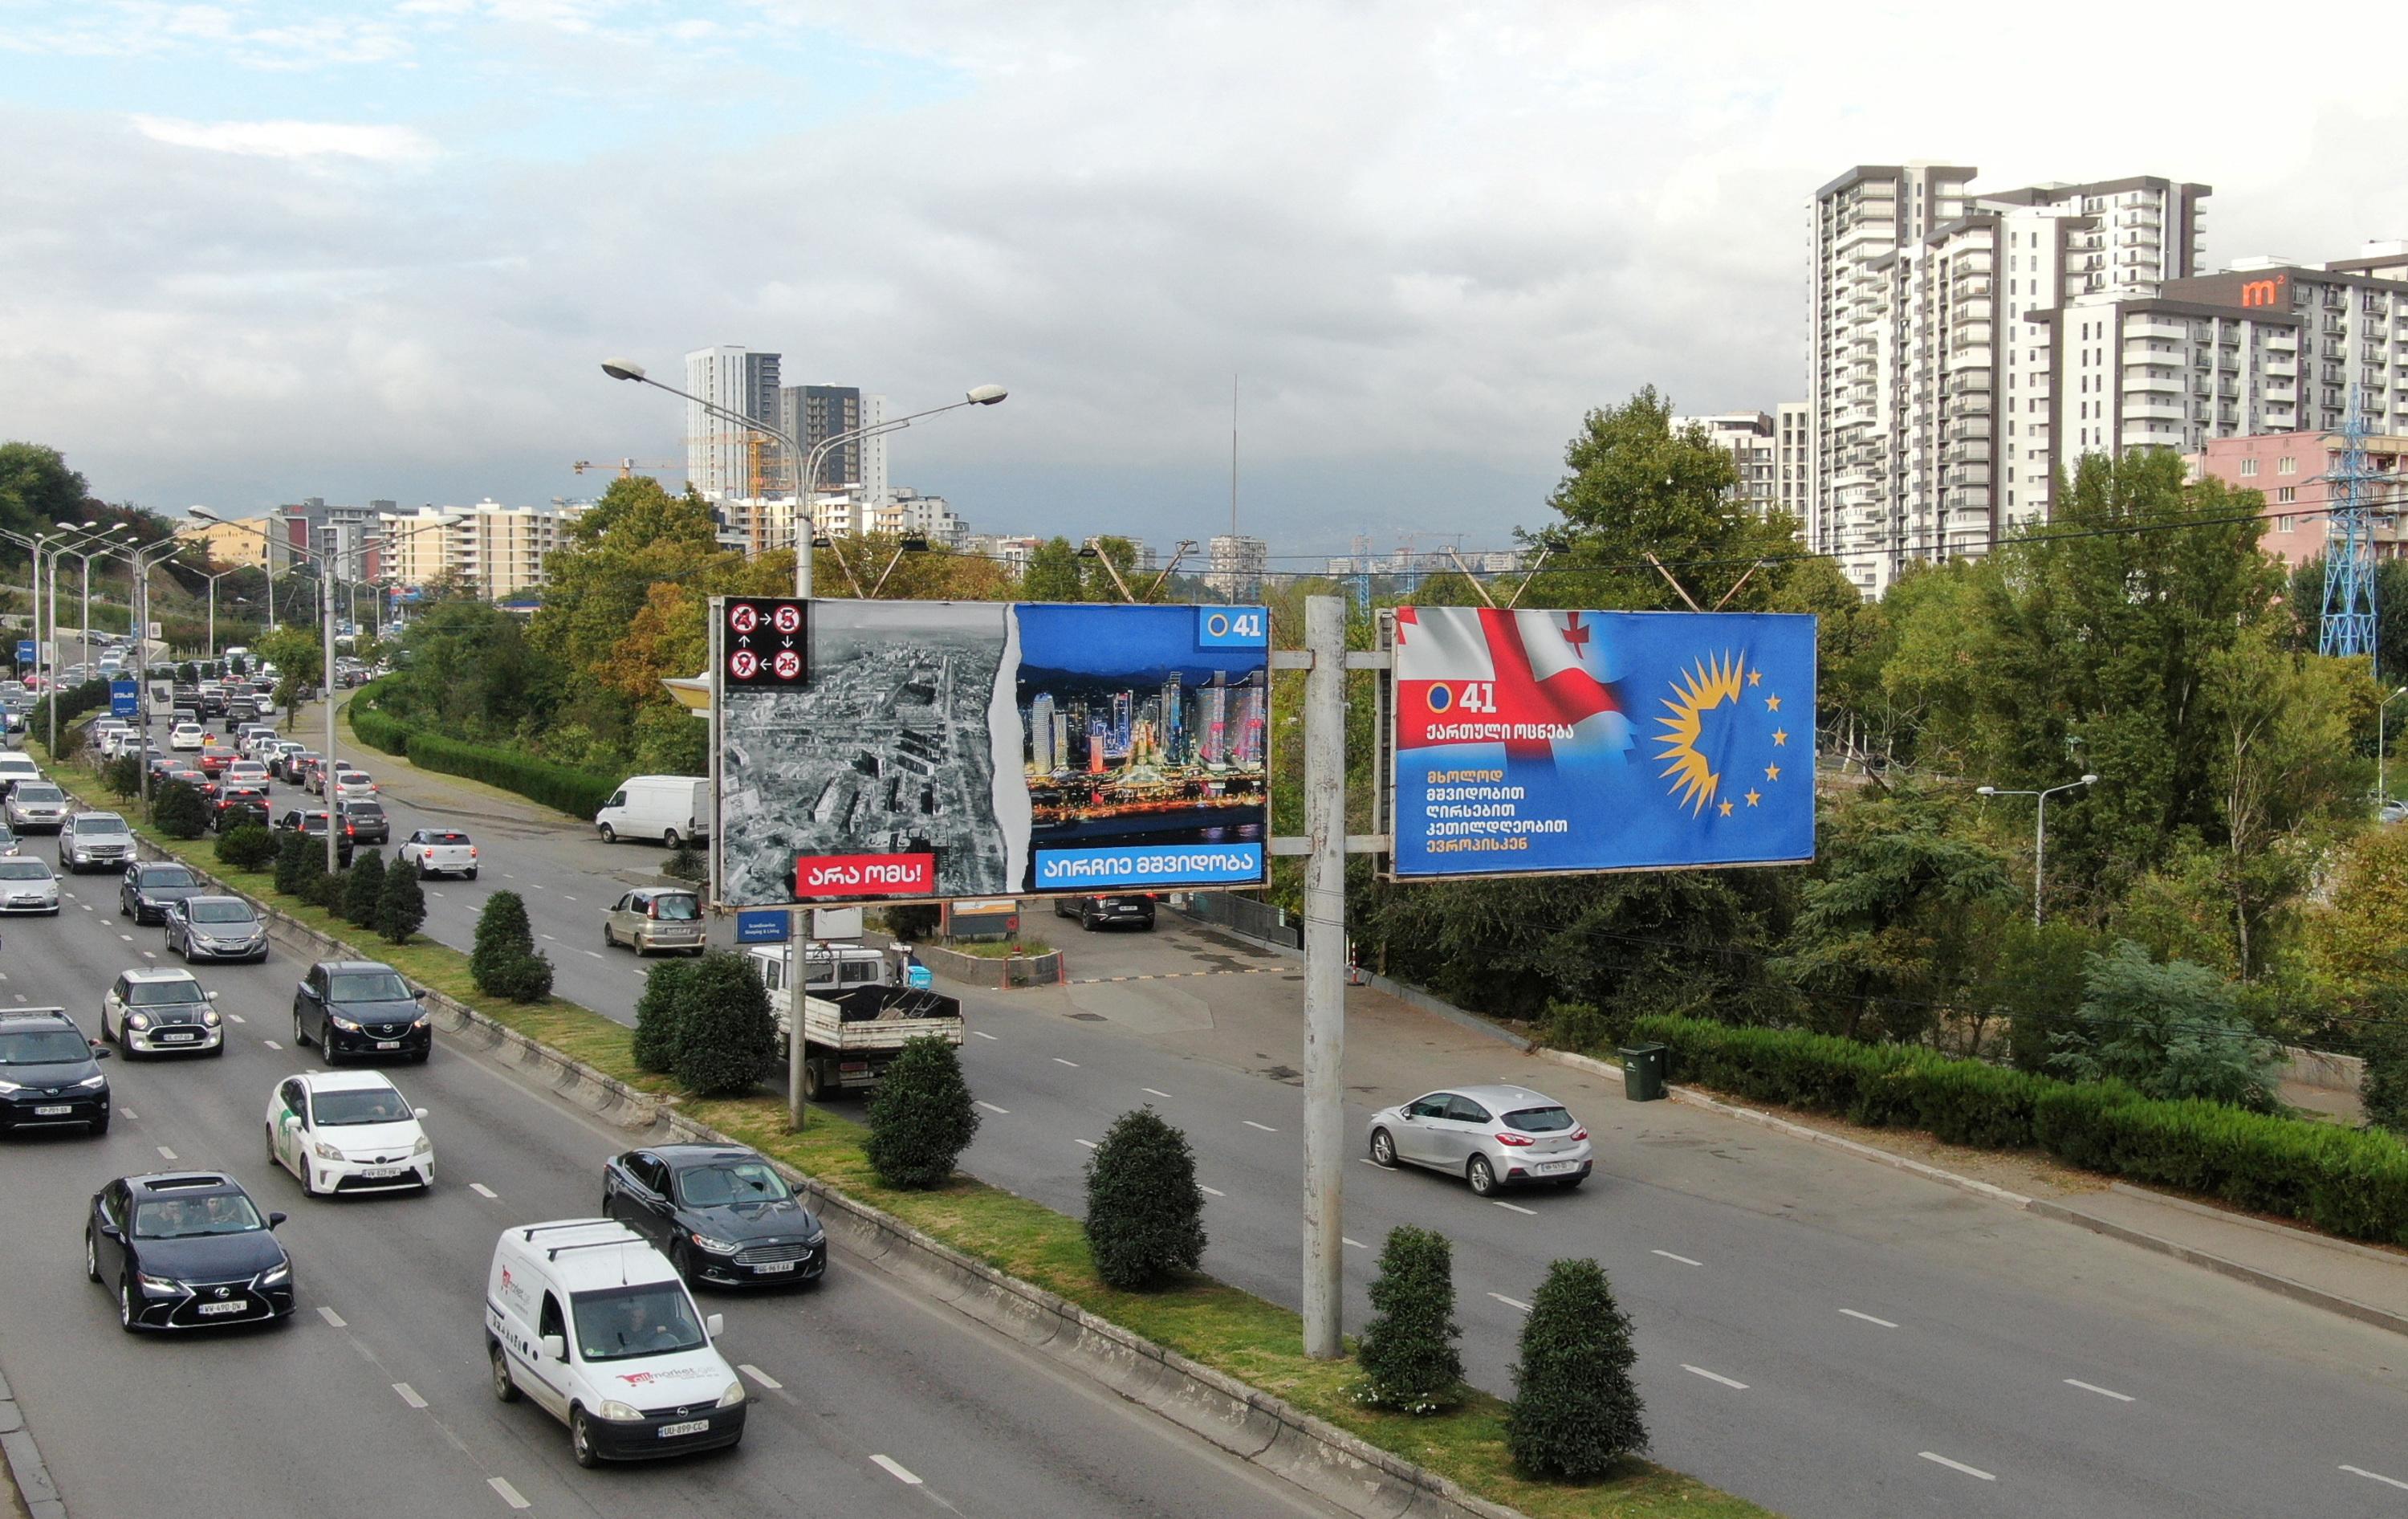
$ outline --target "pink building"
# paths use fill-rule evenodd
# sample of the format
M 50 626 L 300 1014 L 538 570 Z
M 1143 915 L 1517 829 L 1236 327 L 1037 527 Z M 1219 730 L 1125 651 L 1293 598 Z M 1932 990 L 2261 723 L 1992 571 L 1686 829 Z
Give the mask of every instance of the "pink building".
M 2261 491 L 2265 500 L 2261 547 L 2291 566 L 2325 554 L 2331 471 L 2336 468 L 2343 443 L 2339 434 L 2323 432 L 2287 432 L 2208 439 L 2202 451 L 2186 456 L 2192 478 L 2214 478 L 2235 487 Z M 2394 477 L 2371 483 L 2365 490 L 2372 509 L 2374 555 L 2380 560 L 2408 555 L 2408 533 L 2402 533 L 2401 513 L 2408 510 L 2408 478 L 2398 475 L 2403 455 L 2408 455 L 2408 437 L 2377 435 L 2366 439 L 2370 466 Z

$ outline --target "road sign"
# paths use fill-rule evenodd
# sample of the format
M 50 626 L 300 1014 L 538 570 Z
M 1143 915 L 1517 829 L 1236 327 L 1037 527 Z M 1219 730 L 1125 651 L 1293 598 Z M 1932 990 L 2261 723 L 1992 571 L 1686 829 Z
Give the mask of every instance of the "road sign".
M 807 685 L 810 674 L 809 602 L 794 598 L 760 597 L 726 597 L 722 604 L 722 645 L 724 682 L 732 687 L 791 689 Z
M 16 662 L 21 667 L 36 664 L 38 651 L 36 641 L 31 639 L 20 639 L 16 645 Z
M 737 941 L 743 944 L 761 943 L 780 943 L 788 941 L 791 913 L 783 909 L 740 910 L 737 915 Z
M 138 708 L 138 682 L 132 679 L 117 679 L 110 682 L 110 709 L 112 717 L 128 718 L 136 716 Z

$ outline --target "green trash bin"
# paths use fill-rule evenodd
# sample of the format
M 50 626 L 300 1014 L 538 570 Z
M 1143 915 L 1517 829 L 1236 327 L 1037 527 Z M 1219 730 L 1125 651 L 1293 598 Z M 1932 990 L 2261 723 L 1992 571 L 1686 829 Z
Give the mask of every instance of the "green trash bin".
M 1636 1102 L 1665 1099 L 1669 1052 L 1667 1046 L 1652 1043 L 1620 1048 L 1626 1098 Z

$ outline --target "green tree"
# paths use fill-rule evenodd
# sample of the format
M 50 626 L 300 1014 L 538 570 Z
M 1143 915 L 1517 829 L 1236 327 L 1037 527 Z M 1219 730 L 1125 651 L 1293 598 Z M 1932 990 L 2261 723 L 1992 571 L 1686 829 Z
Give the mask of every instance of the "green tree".
M 0 527 L 29 534 L 41 531 L 55 523 L 82 521 L 89 492 L 84 476 L 67 466 L 62 453 L 53 447 L 24 441 L 0 442 Z
M 698 1097 L 741 1096 L 764 1080 L 777 1059 L 779 1041 L 777 1026 L 762 980 L 749 956 L 713 950 L 694 963 L 693 973 L 677 984 L 682 1008 L 678 1019 L 680 1034 L 673 1071 L 682 1085 Z
M 1382 1253 L 1379 1274 L 1369 1291 L 1374 1316 L 1365 1328 L 1356 1355 L 1365 1373 L 1364 1400 L 1416 1413 L 1436 1412 L 1458 1400 L 1463 1369 L 1456 1343 L 1461 1329 L 1455 1319 L 1451 1241 L 1436 1230 L 1402 1225 L 1390 1231 Z
M 152 821 L 169 838 L 187 840 L 200 838 L 208 824 L 207 805 L 198 791 L 188 783 L 170 781 L 161 785 L 152 806 Z
M 262 638 L 256 647 L 257 656 L 278 666 L 278 682 L 273 695 L 285 714 L 285 726 L 289 732 L 294 721 L 295 695 L 302 685 L 323 685 L 322 631 L 298 625 L 279 626 Z
M 274 885 L 280 895 L 299 897 L 306 896 L 311 877 L 324 870 L 324 853 L 322 842 L 296 831 L 281 835 L 278 839 L 275 858 Z
M 2240 1016 L 2232 985 L 2203 967 L 2185 962 L 2157 965 L 2139 945 L 2125 941 L 2108 953 L 2087 957 L 2086 996 L 2070 1025 L 2053 1034 L 2057 1051 L 2048 1063 L 2052 1070 L 2080 1081 L 2119 1080 L 2145 1096 L 2168 1099 L 2200 1098 L 2264 1111 L 2275 1110 L 2273 1069 L 2282 1060 L 2279 1043 L 2258 1033 Z
M 2376 999 L 2373 1019 L 2364 1025 L 2359 1035 L 2366 1063 L 2360 1096 L 2367 1124 L 2408 1139 L 2408 988 L 2390 986 Z
M 636 1023 L 631 1044 L 631 1054 L 640 1068 L 663 1075 L 673 1071 L 683 1039 L 683 986 L 697 961 L 688 960 L 656 962 L 646 974 L 647 985 L 635 1009 Z
M 278 838 L 266 827 L 254 824 L 240 825 L 221 834 L 214 846 L 219 862 L 237 871 L 254 871 L 281 861 Z
M 1074 602 L 1086 600 L 1086 578 L 1081 567 L 1076 547 L 1066 537 L 1056 536 L 1033 552 L 1022 578 L 1021 595 L 1025 600 L 1042 602 Z
M 1507 1445 L 1521 1469 L 1534 1475 L 1585 1483 L 1607 1475 L 1623 1460 L 1646 1449 L 1642 1401 L 1630 1376 L 1635 1358 L 1629 1319 L 1619 1307 L 1604 1269 L 1593 1259 L 1555 1260 L 1523 1324 L 1519 1361 L 1512 1370 L 1515 1389 L 1504 1426 Z
M 388 866 L 381 851 L 367 851 L 358 855 L 347 876 L 345 896 L 338 914 L 360 928 L 372 929 L 377 922 Z
M 958 1156 L 973 1139 L 980 1122 L 954 1048 L 941 1038 L 927 1036 L 908 1040 L 889 1066 L 869 1104 L 865 1152 L 874 1170 L 888 1185 L 913 1190 L 933 1189 L 949 1181 Z
M 130 752 L 108 761 L 103 771 L 103 787 L 118 797 L 133 797 L 141 788 L 141 763 L 136 755 Z
M 2305 934 L 2309 953 L 2317 970 L 2344 998 L 2364 1005 L 2394 986 L 2408 985 L 2408 826 L 2388 825 L 2364 831 L 2336 852 L 2329 902 L 2309 916 Z
M 471 977 L 482 991 L 495 992 L 489 981 L 506 962 L 535 953 L 536 941 L 523 896 L 513 891 L 500 890 L 490 895 L 478 919 L 469 963 Z
M 1106 1284 L 1125 1291 L 1150 1287 L 1176 1271 L 1197 1269 L 1207 1240 L 1202 1218 L 1204 1197 L 1196 1179 L 1193 1152 L 1183 1134 L 1148 1107 L 1127 1111 L 1115 1120 L 1088 1160 L 1086 1171 L 1087 1212 L 1083 1228 L 1097 1274 Z
M 395 945 L 406 944 L 424 923 L 426 912 L 424 894 L 415 870 L 394 867 L 386 869 L 380 888 L 375 928 L 380 937 Z

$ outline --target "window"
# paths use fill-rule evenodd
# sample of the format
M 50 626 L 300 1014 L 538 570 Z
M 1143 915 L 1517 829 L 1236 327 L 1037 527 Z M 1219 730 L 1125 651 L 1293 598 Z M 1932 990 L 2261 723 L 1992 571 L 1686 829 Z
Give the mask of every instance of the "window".
M 2297 461 L 2295 456 L 2284 456 L 2279 459 L 2277 465 L 2277 473 L 2283 475 L 2297 474 Z
M 2277 518 L 2277 531 L 2284 534 L 2294 533 L 2296 517 L 2288 514 L 2285 514 Z
M 2254 458 L 2246 458 L 2241 461 L 2239 475 L 2245 478 L 2255 478 L 2258 473 L 2259 461 Z
M 2296 502 L 2296 494 L 2297 488 L 2293 486 L 2283 486 L 2278 488 L 2277 494 L 2277 504 L 2290 504 Z

